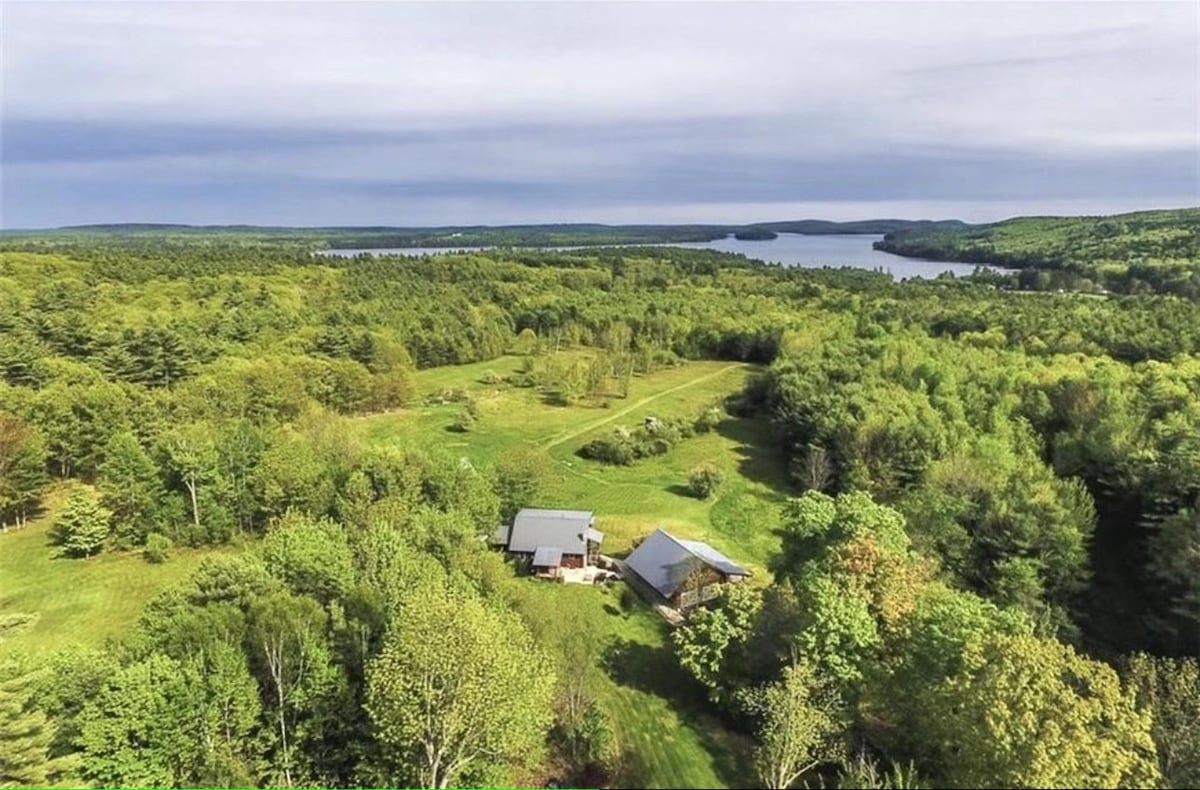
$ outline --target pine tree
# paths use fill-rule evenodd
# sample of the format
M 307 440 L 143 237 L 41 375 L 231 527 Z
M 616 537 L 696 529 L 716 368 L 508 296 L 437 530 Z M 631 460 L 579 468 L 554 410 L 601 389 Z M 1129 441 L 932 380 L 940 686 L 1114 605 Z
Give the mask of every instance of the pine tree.
M 140 545 L 148 534 L 160 526 L 160 502 L 166 501 L 167 495 L 160 479 L 158 467 L 142 448 L 132 433 L 124 432 L 113 436 L 105 447 L 105 461 L 100 465 L 98 486 L 101 492 L 101 504 L 113 512 L 113 524 L 117 541 L 130 546 Z
M 65 509 L 56 522 L 54 529 L 54 535 L 57 543 L 62 546 L 65 554 L 75 557 L 87 557 L 99 552 L 108 538 L 112 513 L 87 495 L 82 493 L 75 493 L 68 501 Z
M 24 672 L 13 663 L 0 665 L 0 788 L 45 786 L 60 766 L 49 758 L 49 750 L 55 731 L 44 713 L 31 705 L 31 686 L 34 679 L 32 673 Z
M 23 526 L 30 513 L 36 506 L 49 480 L 46 471 L 47 450 L 41 437 L 21 420 L 10 415 L 0 414 L 0 532 L 10 524 Z

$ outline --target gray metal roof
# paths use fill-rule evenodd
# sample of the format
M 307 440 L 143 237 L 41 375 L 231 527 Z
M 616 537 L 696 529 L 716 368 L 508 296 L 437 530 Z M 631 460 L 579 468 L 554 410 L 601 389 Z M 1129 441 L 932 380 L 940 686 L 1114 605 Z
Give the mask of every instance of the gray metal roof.
M 749 576 L 749 572 L 730 560 L 718 551 L 701 542 L 679 540 L 659 528 L 644 540 L 626 559 L 626 565 L 651 586 L 666 598 L 672 598 L 690 574 L 703 565 L 709 565 L 728 575 Z
M 551 547 L 540 546 L 535 550 L 531 565 L 535 567 L 560 567 L 563 552 L 559 549 Z
M 706 543 L 695 541 L 676 539 L 680 544 L 712 566 L 729 575 L 749 576 L 749 572 Z
M 513 552 L 532 553 L 540 547 L 552 547 L 560 549 L 563 554 L 586 554 L 587 538 L 592 529 L 593 513 L 589 511 L 522 509 L 516 516 L 509 536 L 508 550 Z

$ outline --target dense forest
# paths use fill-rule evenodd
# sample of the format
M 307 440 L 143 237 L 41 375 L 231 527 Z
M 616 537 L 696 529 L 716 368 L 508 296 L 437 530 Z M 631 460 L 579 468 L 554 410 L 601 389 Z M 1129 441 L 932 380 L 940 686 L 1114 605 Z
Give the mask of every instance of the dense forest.
M 641 743 L 619 741 L 595 671 L 636 684 L 587 638 L 565 638 L 546 624 L 571 612 L 564 599 L 535 599 L 526 578 L 482 539 L 545 490 L 547 461 L 531 446 L 478 465 L 436 448 L 371 444 L 346 427 L 355 417 L 415 409 L 418 372 L 518 355 L 523 362 L 506 386 L 538 390 L 557 409 L 588 401 L 601 410 L 628 397 L 630 382 L 692 359 L 752 363 L 757 371 L 743 390 L 675 424 L 681 445 L 731 415 L 768 426 L 761 435 L 780 462 L 779 515 L 745 525 L 746 539 L 772 542 L 766 571 L 691 613 L 660 648 L 623 644 L 643 671 L 678 677 L 695 715 L 720 722 L 734 786 L 941 787 L 1191 787 L 1200 782 L 1200 305 L 1177 296 L 1026 293 L 997 289 L 994 275 L 896 283 L 881 273 L 775 267 L 716 252 L 665 247 L 495 251 L 450 256 L 313 258 L 310 238 L 153 228 L 133 233 L 77 232 L 5 237 L 0 256 L 0 548 L 56 503 L 50 551 L 81 565 L 109 553 L 141 553 L 148 565 L 175 562 L 175 552 L 214 548 L 195 571 L 155 596 L 121 639 L 45 652 L 5 649 L 5 633 L 23 627 L 0 593 L 0 785 L 122 786 L 643 786 Z M 1134 216 L 1110 218 L 1113 235 L 1068 261 L 1013 251 L 1001 262 L 1101 274 L 1134 247 L 1200 272 L 1194 210 L 1172 230 Z M 961 259 L 1018 238 L 1072 238 L 1070 221 L 890 236 L 887 245 L 941 244 Z M 578 441 L 580 450 L 636 471 L 644 436 L 617 429 L 625 444 Z M 451 435 L 486 442 L 486 410 L 457 391 L 435 396 L 463 407 Z
M 1149 211 L 1102 217 L 1023 217 L 987 225 L 918 227 L 888 231 L 884 239 L 875 243 L 875 248 L 904 256 L 978 263 L 1024 270 L 1018 279 L 1023 287 L 1038 289 L 1105 290 L 1132 294 L 1153 292 L 1172 293 L 1192 297 L 1200 296 L 1200 207 L 1174 210 Z

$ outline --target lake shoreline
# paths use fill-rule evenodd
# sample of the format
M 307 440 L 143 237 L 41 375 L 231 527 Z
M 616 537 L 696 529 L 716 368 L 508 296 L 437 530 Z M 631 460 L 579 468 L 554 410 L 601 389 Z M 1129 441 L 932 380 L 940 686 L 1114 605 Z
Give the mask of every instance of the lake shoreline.
M 426 255 L 468 254 L 500 249 L 514 249 L 536 251 L 572 251 L 598 249 L 653 247 L 675 247 L 685 249 L 706 249 L 740 255 L 766 263 L 805 268 L 854 268 L 887 273 L 899 280 L 914 277 L 930 279 L 949 272 L 957 276 L 970 276 L 980 266 L 1002 273 L 1010 273 L 1007 268 L 954 261 L 942 261 L 910 257 L 875 248 L 874 243 L 884 237 L 873 233 L 813 234 L 789 233 L 784 232 L 771 239 L 738 239 L 732 234 L 707 242 L 668 242 L 637 244 L 594 244 L 527 246 L 472 246 L 370 247 L 318 250 L 317 254 L 334 257 L 356 257 L 360 255 L 420 257 Z

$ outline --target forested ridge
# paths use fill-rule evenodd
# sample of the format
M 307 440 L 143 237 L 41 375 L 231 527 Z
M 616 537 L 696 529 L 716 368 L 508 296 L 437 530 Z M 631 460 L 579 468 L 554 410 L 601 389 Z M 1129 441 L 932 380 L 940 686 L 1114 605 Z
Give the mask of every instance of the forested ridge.
M 1200 207 L 1095 217 L 1021 217 L 991 224 L 905 228 L 888 232 L 883 240 L 875 243 L 875 248 L 904 256 L 956 261 L 1022 269 L 1018 282 L 1024 287 L 1042 290 L 1057 288 L 1086 291 L 1104 289 L 1122 293 L 1166 292 L 1192 297 L 1200 296 Z
M 115 243 L 126 245 L 141 239 L 155 245 L 173 239 L 194 243 L 199 239 L 306 245 L 336 249 L 428 247 L 457 248 L 480 246 L 515 247 L 596 246 L 619 244 L 655 244 L 710 241 L 734 235 L 768 239 L 778 232 L 810 234 L 882 234 L 905 229 L 962 226 L 958 221 L 935 222 L 883 219 L 848 222 L 810 220 L 758 223 L 747 225 L 611 225 L 580 223 L 566 224 L 498 226 L 396 227 L 378 226 L 309 228 L 234 225 L 226 226 L 195 226 L 179 224 L 117 224 L 72 226 L 51 230 L 29 231 L 4 231 L 0 236 L 11 243 L 44 244 L 48 238 L 58 245 L 70 240 L 89 245 Z
M 1106 296 L 998 291 L 990 277 L 897 283 L 878 273 L 774 267 L 711 251 L 656 247 L 570 251 L 502 250 L 452 256 L 313 258 L 308 240 L 152 230 L 128 235 L 6 237 L 0 263 L 0 546 L 53 509 L 52 546 L 64 569 L 122 551 L 170 565 L 179 551 L 225 546 L 155 598 L 121 640 L 51 651 L 7 649 L 24 613 L 0 609 L 0 785 L 189 786 L 643 786 L 646 744 L 624 739 L 604 688 L 645 682 L 635 667 L 676 678 L 690 718 L 718 721 L 725 736 L 705 745 L 729 785 L 874 787 L 1195 786 L 1200 767 L 1200 302 L 1171 295 Z M 487 442 L 487 409 L 462 391 L 416 392 L 417 371 L 495 360 L 512 353 L 522 362 L 502 386 L 535 390 L 554 408 L 619 406 L 636 380 L 694 359 L 758 364 L 746 389 L 696 414 L 663 415 L 681 444 L 732 415 L 769 425 L 762 438 L 782 460 L 779 518 L 747 515 L 745 542 L 772 546 L 765 572 L 691 614 L 661 647 L 625 640 L 604 651 L 581 618 L 577 631 L 559 630 L 575 611 L 558 585 L 536 587 L 482 540 L 519 507 L 538 504 L 548 480 L 544 451 L 527 446 L 474 465 L 452 449 L 366 441 L 349 426 L 366 415 L 402 414 L 428 399 L 462 406 L 448 436 Z M 644 436 L 619 429 L 608 442 L 576 440 L 636 469 Z M 696 469 L 698 496 L 721 484 Z

